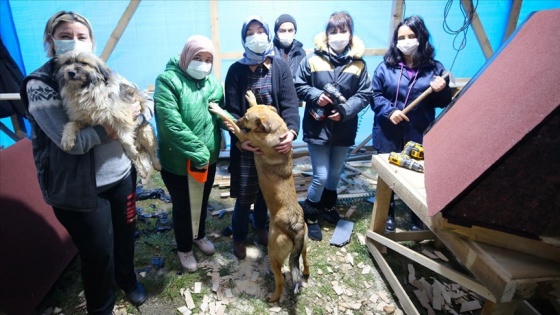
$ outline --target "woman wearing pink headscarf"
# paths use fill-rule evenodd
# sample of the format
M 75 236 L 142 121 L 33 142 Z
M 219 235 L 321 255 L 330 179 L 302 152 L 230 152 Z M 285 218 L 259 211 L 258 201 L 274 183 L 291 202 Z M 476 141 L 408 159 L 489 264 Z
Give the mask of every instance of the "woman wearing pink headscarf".
M 194 243 L 204 255 L 212 255 L 215 251 L 214 245 L 205 237 L 205 223 L 208 201 L 214 179 L 222 139 L 220 130 L 221 124 L 218 118 L 207 110 L 210 102 L 224 106 L 224 96 L 221 82 L 211 74 L 214 54 L 214 46 L 209 38 L 196 34 L 188 39 L 180 56 L 171 58 L 167 64 L 166 69 L 156 80 L 154 97 L 159 145 L 159 156 L 162 166 L 161 176 L 172 198 L 172 207 L 173 225 L 179 258 L 182 266 L 189 272 L 197 271 L 197 262 L 192 249 Z M 202 184 L 193 181 L 189 171 L 196 173 L 207 173 L 206 181 Z M 194 225 L 192 218 L 199 218 Z

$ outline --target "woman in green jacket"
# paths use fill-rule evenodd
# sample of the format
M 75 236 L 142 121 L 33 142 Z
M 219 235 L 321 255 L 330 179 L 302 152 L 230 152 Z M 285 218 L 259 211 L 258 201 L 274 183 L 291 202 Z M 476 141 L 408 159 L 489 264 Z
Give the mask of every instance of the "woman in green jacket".
M 161 176 L 172 200 L 173 225 L 179 258 L 183 267 L 188 271 L 193 272 L 198 268 L 192 249 L 193 242 L 206 255 L 212 255 L 215 251 L 214 246 L 205 236 L 205 223 L 208 201 L 215 175 L 222 137 L 219 119 L 208 111 L 209 103 L 214 102 L 224 107 L 224 97 L 222 85 L 216 77 L 210 74 L 212 69 L 214 50 L 211 40 L 201 35 L 195 35 L 188 39 L 179 57 L 174 57 L 167 63 L 166 70 L 156 80 L 154 99 L 159 143 L 159 156 L 162 166 Z M 196 177 L 206 177 L 206 182 L 202 179 Z

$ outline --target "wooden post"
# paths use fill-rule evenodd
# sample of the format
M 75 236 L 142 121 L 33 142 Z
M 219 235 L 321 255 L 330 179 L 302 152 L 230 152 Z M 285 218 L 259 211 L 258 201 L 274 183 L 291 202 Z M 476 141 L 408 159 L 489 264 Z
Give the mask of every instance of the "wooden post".
M 125 11 L 111 35 L 107 43 L 104 48 L 100 58 L 106 62 L 120 39 L 132 17 L 135 11 L 140 4 L 141 0 L 131 0 Z
M 479 18 L 475 10 L 472 15 L 472 26 L 476 36 L 478 42 L 487 60 L 493 55 L 493 50 Z M 474 9 L 472 5 L 472 0 L 460 0 L 466 12 L 470 12 Z
M 403 18 L 403 14 L 404 0 L 394 0 L 392 3 L 391 17 L 389 31 L 388 43 L 390 44 L 393 40 L 392 36 L 394 31 L 398 24 Z
M 519 17 L 520 11 L 522 4 L 522 0 L 513 0 L 512 6 L 511 6 L 508 18 L 507 26 L 505 32 L 502 42 L 502 43 L 508 39 L 511 34 L 515 31 Z
M 210 0 L 210 13 L 212 41 L 214 45 L 214 50 L 215 52 L 213 62 L 213 73 L 217 78 L 221 80 L 221 63 L 222 59 L 221 55 L 220 40 L 219 21 L 218 0 Z

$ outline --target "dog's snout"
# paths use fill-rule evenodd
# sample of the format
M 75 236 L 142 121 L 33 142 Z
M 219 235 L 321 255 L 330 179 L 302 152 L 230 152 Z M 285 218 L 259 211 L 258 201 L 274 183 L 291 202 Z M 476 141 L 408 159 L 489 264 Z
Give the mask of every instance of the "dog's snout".
M 68 74 L 70 78 L 75 78 L 76 74 L 77 74 L 76 71 L 71 70 L 73 71 L 68 71 Z

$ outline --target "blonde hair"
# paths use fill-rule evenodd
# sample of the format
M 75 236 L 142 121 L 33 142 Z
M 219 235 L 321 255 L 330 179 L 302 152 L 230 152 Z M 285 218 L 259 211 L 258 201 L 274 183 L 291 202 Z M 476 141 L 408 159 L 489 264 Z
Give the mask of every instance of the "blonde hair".
M 95 44 L 93 32 L 90 22 L 83 16 L 77 13 L 70 11 L 60 11 L 55 14 L 47 21 L 44 32 L 43 44 L 47 53 L 47 57 L 51 57 L 55 56 L 55 50 L 54 43 L 52 37 L 57 28 L 61 23 L 66 22 L 78 22 L 86 26 L 88 29 L 92 44 L 92 47 L 95 48 Z

